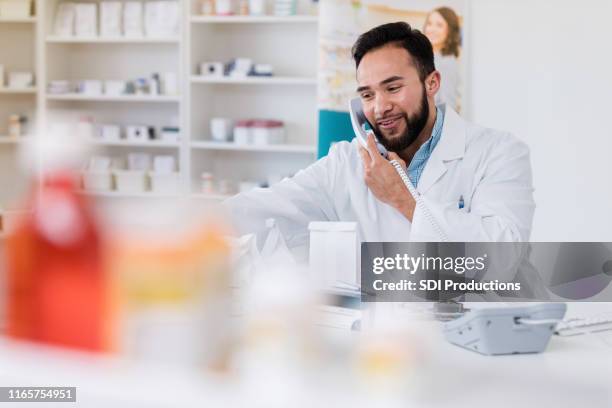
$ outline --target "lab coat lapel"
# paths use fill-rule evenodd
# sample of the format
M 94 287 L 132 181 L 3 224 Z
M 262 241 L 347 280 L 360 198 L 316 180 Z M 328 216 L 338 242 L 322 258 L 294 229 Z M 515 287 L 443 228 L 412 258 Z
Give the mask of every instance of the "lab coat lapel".
M 445 115 L 441 138 L 431 155 L 426 165 L 417 187 L 418 191 L 423 194 L 427 192 L 447 171 L 447 162 L 462 158 L 465 150 L 466 136 L 466 126 L 465 121 L 451 108 L 446 105 L 443 109 Z

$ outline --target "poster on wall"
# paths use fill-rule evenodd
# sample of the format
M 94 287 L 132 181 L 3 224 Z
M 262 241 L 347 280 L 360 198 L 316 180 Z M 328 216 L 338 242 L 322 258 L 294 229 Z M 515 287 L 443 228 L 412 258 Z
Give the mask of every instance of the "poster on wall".
M 444 103 L 460 112 L 465 110 L 467 96 L 465 92 L 466 64 L 466 52 L 465 35 L 467 8 L 467 0 L 321 0 L 319 12 L 319 69 L 318 98 L 319 120 L 319 157 L 326 155 L 331 144 L 338 141 L 352 139 L 353 135 L 348 114 L 348 101 L 355 96 L 357 87 L 355 66 L 351 53 L 351 48 L 360 34 L 382 24 L 399 21 L 407 22 L 414 28 L 422 31 L 431 41 L 434 51 L 436 69 L 441 73 L 441 88 L 436 97 L 436 104 Z

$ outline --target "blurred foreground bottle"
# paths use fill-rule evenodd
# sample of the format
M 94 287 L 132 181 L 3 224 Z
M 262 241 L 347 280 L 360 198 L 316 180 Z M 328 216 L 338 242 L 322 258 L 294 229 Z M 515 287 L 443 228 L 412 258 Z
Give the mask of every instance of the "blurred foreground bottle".
M 226 232 L 219 219 L 206 219 L 213 210 L 178 198 L 166 201 L 148 202 L 146 206 L 123 204 L 112 216 L 110 263 L 118 300 L 118 327 L 115 347 L 122 355 L 136 360 L 179 365 L 188 367 L 224 370 L 229 356 L 231 343 L 229 327 L 230 248 L 225 238 Z
M 29 209 L 16 223 L 14 231 L 7 239 L 8 280 L 7 329 L 8 335 L 20 339 L 74 348 L 99 351 L 106 349 L 108 336 L 107 291 L 108 281 L 103 258 L 103 249 L 99 231 L 90 202 L 86 196 L 78 194 L 79 182 L 77 170 L 87 151 L 74 126 L 65 124 L 52 126 L 44 138 L 36 137 L 37 142 L 24 144 L 21 151 L 24 167 L 29 171 L 31 182 L 30 196 L 26 200 L 25 207 Z M 42 171 L 36 167 L 34 163 L 41 165 Z
M 96 222 L 86 197 L 77 194 L 76 189 L 78 185 L 75 177 L 70 171 L 51 171 L 41 188 L 36 182 L 27 207 L 33 210 L 24 215 L 7 241 L 8 269 L 8 334 L 17 338 L 88 350 L 104 350 L 106 341 L 105 325 L 108 321 L 105 310 L 106 288 L 107 281 L 104 268 L 101 241 Z

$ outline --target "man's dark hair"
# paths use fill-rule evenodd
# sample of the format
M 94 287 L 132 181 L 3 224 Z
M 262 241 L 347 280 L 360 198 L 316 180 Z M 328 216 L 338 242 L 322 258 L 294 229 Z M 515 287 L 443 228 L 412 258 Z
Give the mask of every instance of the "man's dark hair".
M 412 28 L 408 23 L 402 22 L 396 22 L 378 26 L 360 35 L 352 48 L 352 54 L 356 64 L 357 69 L 363 57 L 369 52 L 390 44 L 403 48 L 409 53 L 422 81 L 435 69 L 433 48 L 430 42 L 426 36 L 418 30 Z

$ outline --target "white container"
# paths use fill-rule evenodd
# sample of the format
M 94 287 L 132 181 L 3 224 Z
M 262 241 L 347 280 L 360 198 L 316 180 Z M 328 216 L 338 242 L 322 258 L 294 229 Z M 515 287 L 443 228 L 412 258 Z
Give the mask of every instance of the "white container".
M 77 3 L 75 6 L 75 27 L 74 32 L 77 37 L 89 38 L 97 36 L 98 31 L 97 28 L 97 4 L 83 3 Z
M 54 25 L 54 35 L 61 37 L 69 37 L 74 35 L 75 11 L 75 4 L 73 3 L 64 2 L 59 4 L 57 8 Z
M 116 38 L 121 36 L 122 5 L 122 3 L 118 1 L 104 1 L 100 3 L 100 36 L 106 38 Z
M 98 132 L 99 138 L 104 141 L 111 142 L 116 142 L 121 140 L 121 128 L 117 125 L 105 124 L 99 126 Z
M 210 124 L 211 136 L 212 140 L 220 142 L 226 142 L 230 141 L 232 137 L 233 127 L 233 122 L 231 119 L 223 118 L 212 118 Z
M 178 143 L 180 139 L 180 129 L 177 127 L 163 127 L 161 130 L 160 136 L 160 140 L 164 142 L 171 143 Z
M 159 173 L 151 172 L 149 173 L 151 184 L 151 191 L 158 194 L 174 194 L 178 193 L 179 189 L 179 185 L 180 177 L 178 172 L 166 173 Z
M 126 85 L 125 81 L 113 80 L 108 80 L 104 82 L 104 94 L 108 96 L 120 96 L 124 94 L 126 89 Z
M 102 95 L 103 86 L 102 81 L 98 80 L 83 80 L 79 85 L 79 92 L 85 95 L 94 96 L 98 96 Z
M 201 76 L 208 77 L 224 77 L 224 64 L 221 62 L 205 62 L 200 64 L 199 72 Z
M 235 126 L 233 131 L 233 135 L 234 143 L 240 145 L 245 145 L 252 144 L 252 129 L 249 121 L 238 121 Z
M 216 4 L 216 14 L 219 15 L 229 15 L 233 14 L 233 1 L 231 0 L 217 0 L 215 4 Z
M 26 18 L 30 16 L 31 6 L 31 0 L 0 0 L 0 17 L 5 18 L 11 18 L 15 19 Z
M 126 140 L 133 142 L 146 142 L 150 140 L 149 135 L 149 127 L 140 125 L 136 125 L 134 126 L 126 126 Z
M 252 134 L 253 144 L 258 145 L 280 144 L 284 142 L 284 127 L 281 121 L 254 121 L 252 129 Z
M 134 194 L 143 193 L 148 190 L 148 181 L 147 172 L 140 170 L 115 170 L 113 171 L 118 192 Z
M 265 15 L 266 11 L 266 1 L 264 0 L 249 0 L 249 13 L 252 15 Z
M 34 85 L 34 74 L 31 72 L 10 72 L 8 80 L 8 87 L 14 89 L 20 89 L 29 88 Z
M 162 75 L 162 94 L 167 95 L 178 95 L 178 78 L 176 73 L 171 72 L 167 72 Z
M 123 29 L 125 37 L 137 38 L 143 36 L 143 6 L 142 2 L 138 1 L 129 1 L 124 3 L 123 12 Z
M 90 191 L 107 192 L 113 190 L 112 173 L 109 171 L 86 171 L 82 173 L 83 179 L 83 185 L 84 189 Z
M 311 222 L 309 226 L 310 234 L 310 249 L 309 262 L 312 280 L 325 289 L 334 286 L 338 283 L 360 286 L 359 255 L 359 243 L 357 235 L 357 222 Z

